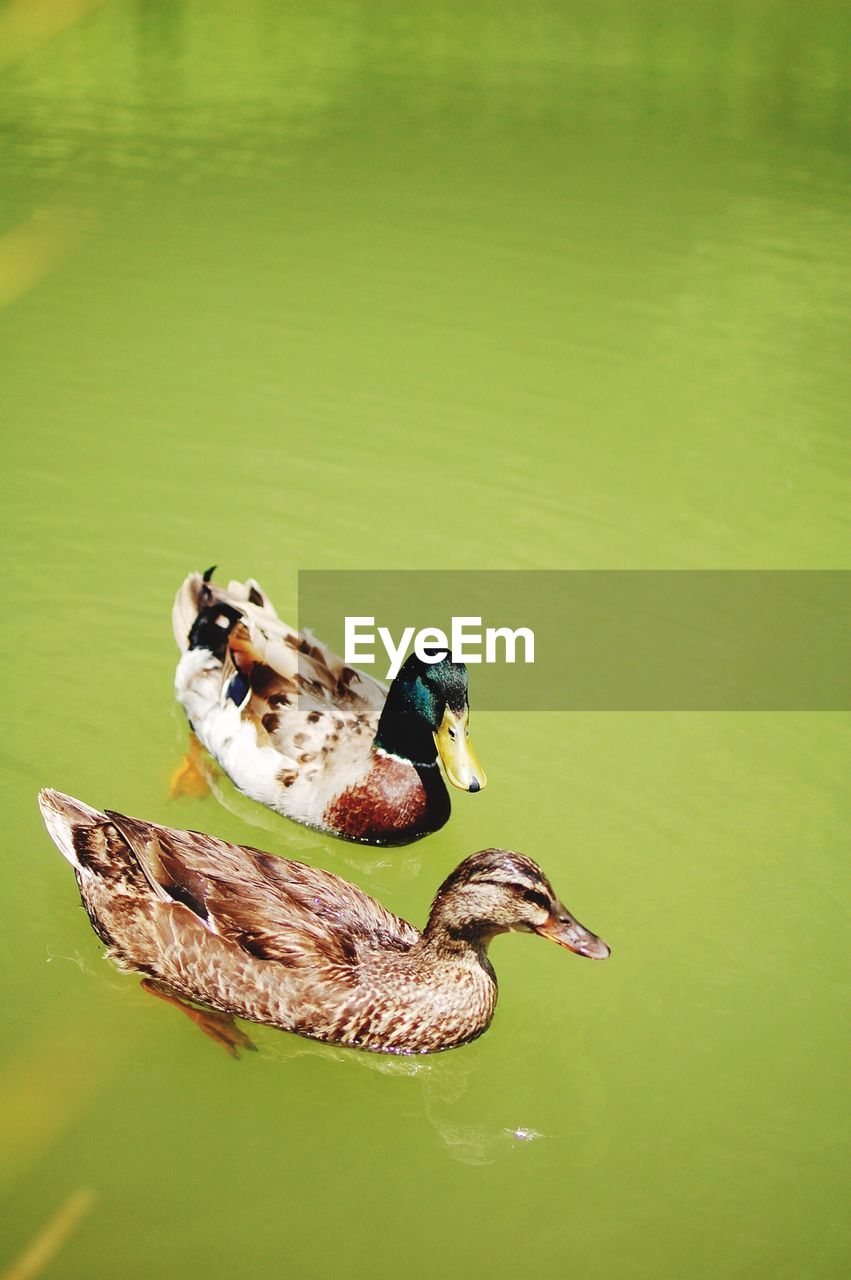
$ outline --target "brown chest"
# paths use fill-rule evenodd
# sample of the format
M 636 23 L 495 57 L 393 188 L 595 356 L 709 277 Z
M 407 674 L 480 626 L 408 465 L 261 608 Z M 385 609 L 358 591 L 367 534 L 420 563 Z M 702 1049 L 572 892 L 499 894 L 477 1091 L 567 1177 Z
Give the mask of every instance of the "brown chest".
M 362 975 L 362 984 L 349 1001 L 334 1027 L 333 1038 L 350 1045 L 379 1051 L 403 1053 L 428 1053 L 455 1046 L 475 1038 L 485 1030 L 491 1019 L 496 999 L 496 985 L 489 965 L 448 963 L 432 970 L 413 967 L 408 974 L 371 975 Z
M 328 828 L 351 839 L 389 843 L 437 829 L 448 817 L 448 799 L 436 765 L 418 769 L 414 765 L 373 749 L 363 776 L 332 799 L 325 809 L 324 821 Z M 446 807 L 444 813 L 441 804 L 441 793 Z

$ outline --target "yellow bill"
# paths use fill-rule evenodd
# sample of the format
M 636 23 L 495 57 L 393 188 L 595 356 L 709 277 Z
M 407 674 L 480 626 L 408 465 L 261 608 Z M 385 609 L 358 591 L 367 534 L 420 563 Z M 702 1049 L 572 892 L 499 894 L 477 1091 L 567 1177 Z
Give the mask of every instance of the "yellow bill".
M 469 710 L 466 706 L 461 712 L 455 712 L 447 705 L 440 728 L 434 733 L 435 744 L 449 781 L 460 789 L 477 793 L 486 786 L 487 779 L 469 740 Z

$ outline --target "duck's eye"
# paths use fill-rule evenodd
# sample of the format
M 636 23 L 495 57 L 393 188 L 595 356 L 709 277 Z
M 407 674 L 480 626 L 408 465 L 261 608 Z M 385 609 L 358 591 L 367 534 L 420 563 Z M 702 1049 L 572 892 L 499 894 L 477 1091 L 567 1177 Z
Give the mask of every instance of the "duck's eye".
M 532 889 L 524 889 L 522 895 L 526 901 L 537 906 L 546 911 L 550 911 L 550 904 L 549 900 L 544 894 Z

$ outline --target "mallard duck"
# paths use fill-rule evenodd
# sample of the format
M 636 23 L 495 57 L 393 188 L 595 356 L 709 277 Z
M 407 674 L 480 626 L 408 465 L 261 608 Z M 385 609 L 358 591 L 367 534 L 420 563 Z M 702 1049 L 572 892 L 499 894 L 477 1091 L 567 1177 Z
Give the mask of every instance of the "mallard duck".
M 173 632 L 182 652 L 175 676 L 175 692 L 197 737 L 242 792 L 295 821 L 347 838 L 375 844 L 404 844 L 441 828 L 450 816 L 449 798 L 437 762 L 439 757 L 451 784 L 465 791 L 479 792 L 487 781 L 469 740 L 469 714 L 466 666 L 445 657 L 432 665 L 411 654 L 390 687 L 347 665 L 308 632 L 298 633 L 281 621 L 256 581 L 231 582 L 226 590 L 211 583 L 212 572 L 190 574 L 177 593 L 173 611 Z
M 159 991 L 317 1040 L 385 1053 L 422 1054 L 457 1046 L 478 1037 L 489 1026 L 497 997 L 497 982 L 486 952 L 493 936 L 510 930 L 538 933 L 581 955 L 601 960 L 610 954 L 607 945 L 577 921 L 560 902 L 542 871 L 530 858 L 506 849 L 485 849 L 466 858 L 440 886 L 422 934 L 353 885 L 329 872 L 194 832 L 174 830 L 109 811 L 102 812 L 57 791 L 44 790 L 38 800 L 49 833 L 75 871 L 82 899 L 95 930 L 121 968 L 145 973 Z

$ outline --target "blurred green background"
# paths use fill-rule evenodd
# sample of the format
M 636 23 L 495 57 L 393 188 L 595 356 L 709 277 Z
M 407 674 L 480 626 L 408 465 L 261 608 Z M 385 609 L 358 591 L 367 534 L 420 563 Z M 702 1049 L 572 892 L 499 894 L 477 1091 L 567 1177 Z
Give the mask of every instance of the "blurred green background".
M 375 852 L 324 839 L 275 818 L 222 785 L 214 798 L 168 802 L 167 785 L 187 738 L 172 692 L 171 596 L 187 570 L 218 562 L 225 576 L 257 576 L 285 617 L 295 617 L 298 568 L 806 568 L 847 566 L 847 9 L 833 2 L 614 0 L 465 3 L 10 0 L 0 8 L 0 369 L 4 434 L 4 694 L 0 1072 L 0 1269 L 40 1233 L 55 1277 L 222 1277 L 251 1268 L 267 1275 L 609 1276 L 820 1280 L 842 1274 L 844 1045 L 836 1007 L 843 988 L 848 717 L 829 714 L 507 714 L 473 710 L 477 749 L 491 781 L 482 797 L 457 796 L 450 826 L 410 850 Z M 34 793 L 47 783 L 107 806 L 309 859 L 349 877 L 419 924 L 438 883 L 463 854 L 495 842 L 538 857 L 567 903 L 614 946 L 611 962 L 595 967 L 525 936 L 498 939 L 492 953 L 503 990 L 493 1029 L 473 1046 L 420 1063 L 389 1063 L 253 1028 L 260 1053 L 237 1063 L 101 961 L 71 876 L 39 824 Z

